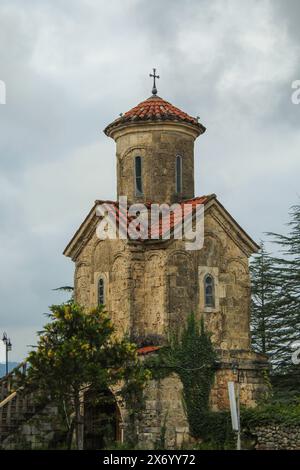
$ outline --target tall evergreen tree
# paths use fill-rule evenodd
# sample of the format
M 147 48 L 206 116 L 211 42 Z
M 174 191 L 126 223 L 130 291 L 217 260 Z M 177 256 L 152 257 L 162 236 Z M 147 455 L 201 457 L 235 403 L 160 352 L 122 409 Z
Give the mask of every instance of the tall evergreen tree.
M 251 322 L 252 344 L 254 349 L 258 352 L 268 354 L 271 360 L 276 356 L 276 340 L 277 334 L 276 330 L 278 320 L 276 313 L 276 308 L 278 296 L 277 274 L 274 260 L 265 248 L 262 242 L 260 252 L 254 258 L 250 266 L 252 294 L 251 313 Z
M 292 348 L 292 344 L 296 341 L 300 341 L 300 205 L 294 205 L 290 211 L 290 220 L 288 224 L 289 230 L 287 235 L 283 235 L 272 232 L 268 234 L 274 243 L 278 245 L 280 255 L 276 260 L 276 277 L 278 285 L 280 285 L 280 291 L 276 305 L 276 318 L 279 324 L 276 363 L 279 370 L 286 371 L 299 369 L 293 365 L 291 360 Z

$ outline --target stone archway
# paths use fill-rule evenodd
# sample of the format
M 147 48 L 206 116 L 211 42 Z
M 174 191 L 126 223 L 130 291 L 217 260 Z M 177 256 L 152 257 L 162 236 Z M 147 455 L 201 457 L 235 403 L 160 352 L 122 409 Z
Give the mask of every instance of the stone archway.
M 93 450 L 102 449 L 116 442 L 123 442 L 123 428 L 121 414 L 118 404 L 112 392 L 106 389 L 107 390 L 91 391 L 86 392 L 84 398 L 84 450 Z

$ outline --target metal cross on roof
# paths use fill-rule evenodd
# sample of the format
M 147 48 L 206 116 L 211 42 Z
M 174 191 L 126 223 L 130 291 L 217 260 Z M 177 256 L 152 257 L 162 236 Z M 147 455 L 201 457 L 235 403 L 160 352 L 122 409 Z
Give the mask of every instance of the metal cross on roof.
M 153 68 L 153 74 L 149 74 L 150 77 L 153 77 L 153 83 L 152 94 L 155 95 L 157 94 L 156 82 L 156 78 L 161 78 L 157 75 L 156 74 L 156 70 L 157 69 Z

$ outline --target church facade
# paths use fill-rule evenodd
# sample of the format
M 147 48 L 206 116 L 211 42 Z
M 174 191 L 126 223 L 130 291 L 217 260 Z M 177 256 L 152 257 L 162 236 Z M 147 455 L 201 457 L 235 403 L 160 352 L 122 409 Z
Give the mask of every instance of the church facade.
M 188 314 L 194 312 L 198 319 L 203 318 L 219 356 L 220 363 L 211 393 L 211 406 L 214 411 L 228 408 L 227 385 L 228 380 L 236 380 L 233 363 L 237 364 L 240 387 L 240 400 L 242 405 L 253 406 L 266 390 L 264 375 L 268 367 L 265 356 L 259 355 L 251 350 L 250 326 L 250 281 L 248 259 L 260 248 L 239 225 L 218 200 L 215 194 L 194 197 L 194 143 L 196 138 L 205 132 L 205 128 L 200 122 L 158 96 L 154 85 L 152 96 L 121 116 L 105 128 L 104 133 L 116 142 L 117 175 L 117 196 L 127 196 L 128 204 L 143 204 L 149 207 L 152 203 L 192 207 L 192 212 L 200 203 L 204 209 L 204 243 L 200 249 L 186 250 L 186 239 L 162 239 L 160 229 L 157 237 L 145 240 L 137 239 L 99 239 L 96 232 L 98 222 L 97 206 L 106 201 L 97 201 L 63 252 L 75 262 L 75 300 L 86 307 L 104 304 L 112 319 L 119 335 L 129 334 L 139 346 L 140 355 L 154 354 L 158 347 L 165 343 L 167 334 L 174 325 L 183 324 Z M 188 424 L 182 403 L 182 384 L 175 374 L 162 380 L 149 383 L 146 390 L 146 408 L 139 432 L 139 441 L 145 445 L 152 445 L 159 435 L 164 421 L 166 425 L 166 438 L 168 447 L 179 446 L 188 436 Z M 117 433 L 118 439 L 126 439 L 126 409 L 120 409 L 119 429 Z M 110 201 L 120 219 L 121 215 L 118 201 Z M 177 222 L 173 219 L 173 229 Z

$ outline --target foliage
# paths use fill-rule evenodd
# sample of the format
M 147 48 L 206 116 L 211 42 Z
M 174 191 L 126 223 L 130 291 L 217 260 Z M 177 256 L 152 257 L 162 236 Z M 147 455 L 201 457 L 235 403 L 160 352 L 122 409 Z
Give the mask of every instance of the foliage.
M 67 286 L 63 286 L 53 289 L 53 291 L 63 292 L 67 292 L 71 294 L 69 300 L 68 299 L 67 303 L 73 303 L 74 301 L 74 288 L 75 287 L 66 285 Z
M 154 443 L 154 448 L 158 450 L 161 449 L 165 449 L 167 427 L 167 423 L 168 411 L 164 416 L 160 429 L 160 434 L 158 439 L 157 442 Z
M 192 313 L 187 319 L 187 323 L 181 334 L 176 334 L 172 337 L 169 352 L 169 356 L 170 364 L 174 363 L 174 370 L 178 373 L 183 385 L 183 395 L 191 431 L 192 434 L 198 434 L 201 428 L 203 414 L 209 409 L 209 401 L 210 391 L 214 380 L 216 356 L 209 335 L 205 332 L 203 320 L 199 326 L 199 324 Z
M 276 316 L 277 322 L 274 326 L 274 330 L 277 334 L 276 353 L 276 364 L 277 372 L 289 371 L 293 373 L 298 368 L 293 366 L 291 362 L 292 344 L 299 339 L 300 323 L 300 205 L 294 205 L 290 211 L 290 220 L 288 224 L 289 231 L 287 235 L 282 235 L 275 233 L 268 234 L 279 247 L 281 256 L 276 257 L 276 272 L 277 284 L 281 286 L 276 307 L 277 311 Z
M 260 353 L 267 353 L 271 359 L 276 357 L 276 352 L 278 341 L 278 330 L 275 326 L 279 326 L 279 320 L 277 317 L 277 305 L 280 286 L 277 279 L 277 273 L 274 260 L 266 250 L 262 242 L 260 251 L 253 259 L 250 266 L 252 295 L 251 312 L 251 320 L 252 342 L 253 348 Z
M 260 402 L 256 408 L 248 408 L 242 407 L 241 412 L 241 424 L 244 429 L 250 429 L 257 426 L 270 425 L 278 425 L 280 424 L 288 426 L 293 425 L 300 425 L 300 398 L 299 394 L 300 380 L 299 374 L 293 376 L 295 380 L 294 383 L 288 374 L 279 375 L 274 373 L 271 377 L 272 393 L 266 400 Z
M 171 332 L 169 338 L 169 345 L 164 347 L 159 350 L 158 354 L 147 359 L 147 367 L 151 370 L 153 378 L 158 380 L 162 379 L 173 372 L 177 373 L 180 378 L 183 385 L 183 397 L 191 433 L 194 437 L 205 439 L 206 443 L 209 440 L 215 448 L 224 448 L 231 439 L 231 427 L 230 414 L 223 412 L 213 412 L 209 410 L 209 401 L 210 393 L 214 380 L 217 360 L 217 356 L 211 342 L 210 336 L 205 330 L 203 320 L 199 323 L 195 318 L 194 313 L 188 316 L 187 322 L 183 329 Z
M 80 435 L 80 428 L 82 424 L 81 407 L 83 392 L 109 388 L 123 380 L 124 385 L 120 392 L 121 395 L 128 396 L 142 389 L 149 373 L 138 361 L 136 347 L 126 339 L 118 340 L 113 337 L 114 328 L 110 319 L 102 306 L 87 311 L 78 304 L 70 302 L 66 304 L 51 306 L 49 317 L 51 321 L 44 328 L 39 337 L 37 349 L 29 354 L 28 361 L 30 365 L 26 379 L 26 386 L 37 388 L 41 397 L 46 397 L 63 410 L 68 428 L 71 432 L 72 424 L 76 427 L 77 447 L 82 447 Z
M 249 428 L 266 424 L 266 425 L 275 424 L 283 424 L 288 426 L 291 425 L 300 425 L 300 401 L 290 404 L 278 402 L 271 402 L 259 405 L 255 408 L 243 408 L 241 411 L 241 424 L 243 428 Z
M 207 443 L 211 443 L 215 449 L 229 449 L 234 448 L 234 435 L 232 429 L 231 419 L 230 412 L 226 411 L 221 411 L 215 412 L 208 410 L 201 414 L 197 428 L 198 436 L 202 438 L 204 442 L 203 444 Z
M 70 292 L 74 293 L 72 292 L 74 292 L 74 287 L 72 286 L 63 286 L 53 289 L 55 291 Z
M 300 205 L 294 205 L 290 211 L 290 220 L 288 224 L 288 235 L 283 235 L 270 232 L 268 234 L 272 242 L 278 246 L 279 250 L 277 256 L 271 256 L 265 249 L 263 244 L 259 254 L 255 256 L 250 268 L 252 280 L 252 308 L 251 323 L 253 346 L 255 350 L 269 355 L 273 369 L 273 374 L 285 375 L 285 383 L 291 388 L 294 376 L 299 375 L 299 366 L 293 364 L 291 359 L 293 342 L 299 341 L 300 321 Z
M 273 402 L 279 402 L 285 404 L 294 404 L 299 402 L 300 396 L 300 371 L 299 366 L 294 366 L 293 370 L 284 374 L 273 374 L 271 377 L 271 381 L 273 394 L 272 398 Z

